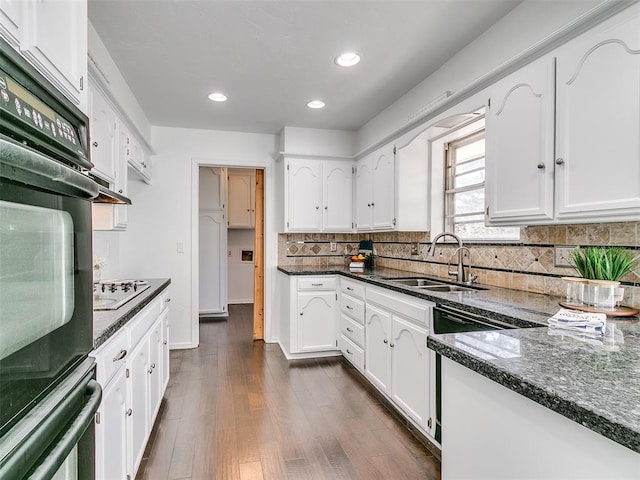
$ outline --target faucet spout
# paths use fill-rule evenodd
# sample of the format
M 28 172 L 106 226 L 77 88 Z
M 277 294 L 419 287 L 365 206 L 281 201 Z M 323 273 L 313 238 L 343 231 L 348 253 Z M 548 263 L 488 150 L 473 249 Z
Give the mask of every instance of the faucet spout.
M 463 262 L 464 250 L 468 250 L 463 244 L 463 243 L 459 236 L 454 233 L 450 232 L 442 232 L 434 237 L 427 253 L 428 256 L 434 256 L 437 242 L 442 238 L 448 236 L 453 238 L 457 243 L 457 248 L 453 255 L 457 254 L 457 271 L 450 274 L 456 274 L 456 281 L 463 283 L 466 281 L 466 277 Z

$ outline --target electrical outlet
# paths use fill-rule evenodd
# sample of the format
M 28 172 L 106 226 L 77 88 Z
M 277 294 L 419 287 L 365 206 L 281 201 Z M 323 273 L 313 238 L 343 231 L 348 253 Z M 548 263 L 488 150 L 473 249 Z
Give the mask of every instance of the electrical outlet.
M 332 252 L 336 252 L 337 250 L 337 242 L 332 242 L 334 241 L 330 242 L 330 251 Z
M 418 242 L 415 242 L 411 243 L 411 255 L 419 255 L 419 244 Z
M 554 251 L 554 265 L 558 267 L 570 267 L 572 266 L 570 262 L 571 254 L 572 251 L 578 248 L 577 246 L 555 246 Z

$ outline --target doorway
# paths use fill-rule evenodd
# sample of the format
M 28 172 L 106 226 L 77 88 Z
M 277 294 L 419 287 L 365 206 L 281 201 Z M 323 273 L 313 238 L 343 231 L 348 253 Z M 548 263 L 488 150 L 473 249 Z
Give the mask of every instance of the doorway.
M 198 214 L 197 230 L 198 246 L 194 266 L 198 271 L 198 275 L 193 277 L 199 281 L 195 289 L 198 293 L 197 298 L 198 318 L 228 317 L 228 304 L 253 304 L 253 339 L 264 339 L 264 170 L 247 167 L 200 165 L 197 168 L 198 201 L 198 206 L 193 205 Z

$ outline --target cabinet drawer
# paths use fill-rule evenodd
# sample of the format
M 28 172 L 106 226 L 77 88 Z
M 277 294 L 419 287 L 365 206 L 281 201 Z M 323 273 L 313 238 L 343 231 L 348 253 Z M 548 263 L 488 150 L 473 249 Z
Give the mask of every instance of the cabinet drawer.
M 341 285 L 341 291 L 349 295 L 360 299 L 364 299 L 365 295 L 365 285 L 359 282 L 352 281 L 342 278 L 340 279 Z
M 364 318 L 365 306 L 364 301 L 353 298 L 346 294 L 342 293 L 340 298 L 341 310 L 343 313 L 351 317 L 360 324 L 364 325 Z
M 351 340 L 358 345 L 362 347 L 364 346 L 364 340 L 365 330 L 363 325 L 357 323 L 349 317 L 343 314 L 341 316 L 340 326 L 341 334 L 347 337 Z
M 96 375 L 96 379 L 103 387 L 107 385 L 119 368 L 124 365 L 131 351 L 129 335 L 129 331 L 126 327 L 121 329 L 90 355 L 96 359 L 97 368 Z
M 131 322 L 129 329 L 130 329 L 131 345 L 134 349 L 137 344 L 150 329 L 153 324 L 163 310 L 164 304 L 162 297 L 157 297 L 138 314 L 134 318 Z
M 350 361 L 355 367 L 364 372 L 364 353 L 363 349 L 358 346 L 350 340 L 345 336 L 341 334 L 340 341 L 341 350 L 344 357 Z
M 376 304 L 388 311 L 399 314 L 407 318 L 421 326 L 429 327 L 430 323 L 432 308 L 435 304 L 429 302 L 416 300 L 406 295 L 398 294 L 392 291 L 374 288 L 367 289 L 367 304 L 371 303 Z
M 332 276 L 308 277 L 307 276 L 298 278 L 298 290 L 336 290 L 336 278 Z

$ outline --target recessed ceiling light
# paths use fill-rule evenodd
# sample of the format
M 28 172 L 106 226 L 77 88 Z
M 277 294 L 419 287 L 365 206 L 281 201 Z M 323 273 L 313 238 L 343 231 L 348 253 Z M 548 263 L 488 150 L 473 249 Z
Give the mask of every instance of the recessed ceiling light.
M 334 59 L 335 63 L 340 66 L 345 67 L 350 67 L 355 65 L 359 63 L 361 58 L 359 54 L 355 52 L 345 52 L 339 56 Z
M 313 101 L 309 101 L 307 104 L 308 107 L 314 109 L 319 109 L 325 107 L 325 103 L 323 101 L 319 100 L 311 100 Z
M 215 102 L 224 102 L 227 100 L 227 96 L 222 93 L 216 92 L 214 92 L 210 94 L 209 93 L 208 98 L 211 100 Z

